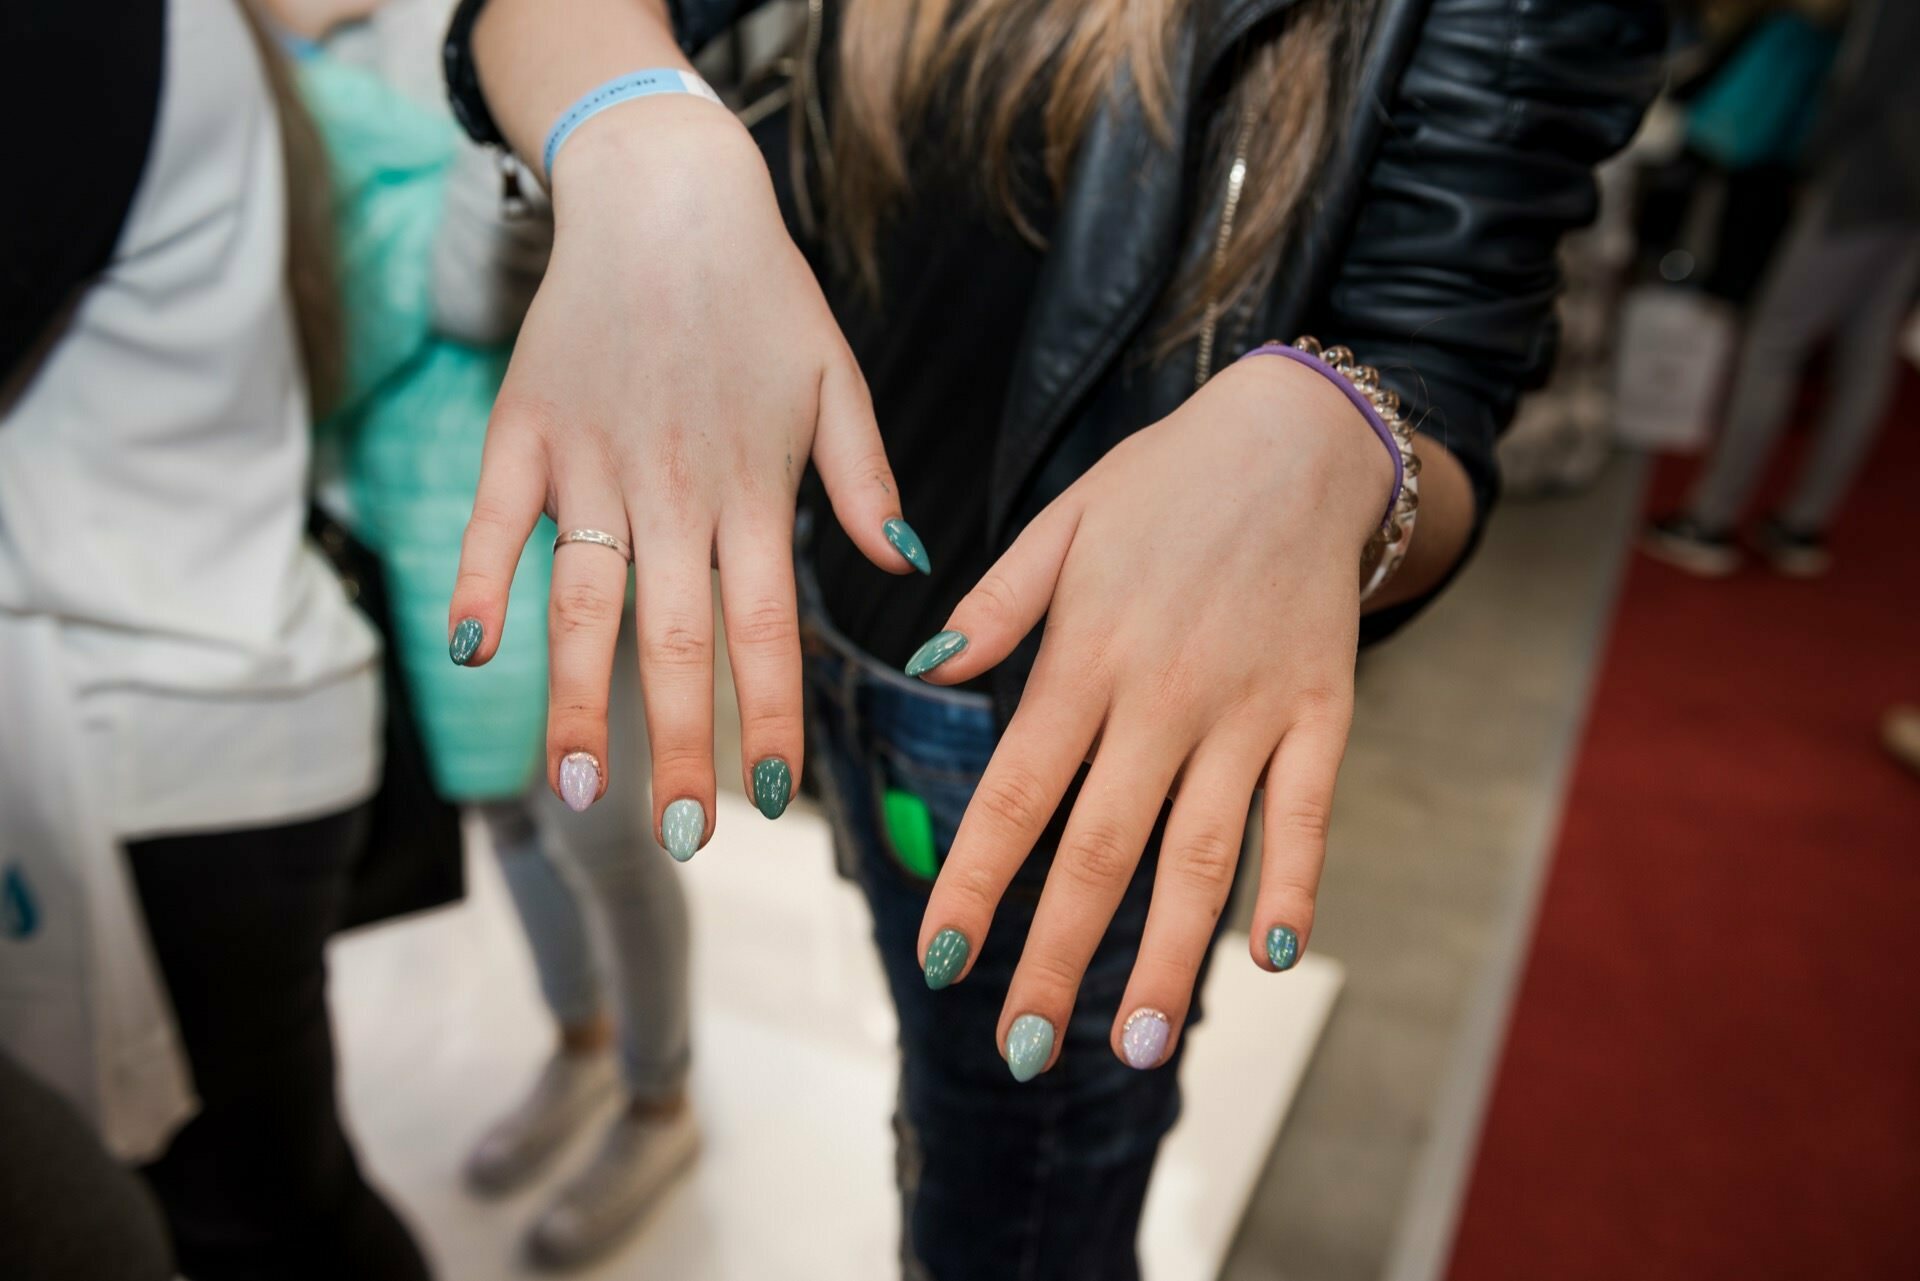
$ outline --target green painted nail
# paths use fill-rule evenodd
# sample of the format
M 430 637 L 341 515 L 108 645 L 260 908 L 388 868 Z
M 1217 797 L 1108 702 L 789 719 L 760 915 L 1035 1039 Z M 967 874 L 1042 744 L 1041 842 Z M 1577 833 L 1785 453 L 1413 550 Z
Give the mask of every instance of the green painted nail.
M 950 986 L 963 969 L 970 951 L 969 943 L 964 934 L 954 928 L 942 928 L 928 946 L 923 963 L 926 984 L 930 990 L 940 990 Z
M 1290 969 L 1298 959 L 1300 948 L 1298 934 L 1292 928 L 1285 926 L 1275 926 L 1268 933 L 1266 942 L 1267 958 L 1276 971 L 1284 971 Z
M 888 541 L 913 567 L 923 574 L 931 574 L 930 560 L 921 539 L 909 524 L 902 519 L 894 518 L 884 522 L 883 533 Z
M 690 860 L 697 851 L 706 830 L 706 818 L 703 806 L 696 800 L 684 798 L 667 805 L 662 820 L 662 841 L 669 854 L 677 861 L 684 862 Z
M 1006 1049 L 1006 1058 L 1013 1077 L 1020 1082 L 1030 1081 L 1044 1068 L 1050 1056 L 1055 1037 L 1053 1025 L 1047 1020 L 1037 1015 L 1027 1014 L 1016 1019 L 1009 1030 Z
M 483 626 L 477 618 L 469 617 L 460 621 L 454 631 L 449 644 L 449 656 L 454 664 L 464 666 L 468 664 L 477 650 L 483 638 Z
M 957 631 L 943 630 L 931 638 L 915 651 L 905 666 L 905 673 L 909 676 L 917 677 L 939 666 L 966 649 L 969 642 L 965 635 Z
M 790 803 L 792 791 L 792 777 L 790 768 L 785 760 L 777 757 L 768 757 L 756 763 L 752 772 L 753 800 L 760 812 L 769 820 L 778 819 Z

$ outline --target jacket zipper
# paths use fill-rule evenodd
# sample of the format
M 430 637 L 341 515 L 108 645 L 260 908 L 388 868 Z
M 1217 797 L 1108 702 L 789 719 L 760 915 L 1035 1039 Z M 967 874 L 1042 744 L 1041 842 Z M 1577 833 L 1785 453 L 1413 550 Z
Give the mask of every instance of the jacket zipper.
M 1236 131 L 1232 159 L 1227 176 L 1221 216 L 1212 257 L 1212 270 L 1216 274 L 1225 261 L 1232 237 L 1237 210 L 1243 194 L 1247 169 L 1247 155 L 1255 122 L 1254 104 L 1250 101 L 1243 109 Z M 1196 390 L 1207 382 L 1213 371 L 1222 301 L 1217 295 L 1207 302 L 1197 346 L 1195 377 Z

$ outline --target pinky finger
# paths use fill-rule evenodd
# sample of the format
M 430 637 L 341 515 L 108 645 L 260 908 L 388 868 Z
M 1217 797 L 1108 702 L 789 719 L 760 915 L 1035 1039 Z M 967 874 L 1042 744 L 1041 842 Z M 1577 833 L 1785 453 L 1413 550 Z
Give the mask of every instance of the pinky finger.
M 481 476 L 470 519 L 466 527 L 448 620 L 449 656 L 456 665 L 476 666 L 489 661 L 497 650 L 503 632 L 509 591 L 525 544 L 541 514 L 549 483 L 545 455 L 537 436 L 497 420 L 490 428 L 483 456 Z
M 1262 866 L 1250 944 L 1256 964 L 1271 971 L 1290 970 L 1305 948 L 1312 929 L 1316 895 L 1324 861 L 1336 780 L 1345 745 L 1350 712 L 1345 706 L 1340 711 L 1297 721 L 1286 733 L 1270 765 L 1264 801 Z

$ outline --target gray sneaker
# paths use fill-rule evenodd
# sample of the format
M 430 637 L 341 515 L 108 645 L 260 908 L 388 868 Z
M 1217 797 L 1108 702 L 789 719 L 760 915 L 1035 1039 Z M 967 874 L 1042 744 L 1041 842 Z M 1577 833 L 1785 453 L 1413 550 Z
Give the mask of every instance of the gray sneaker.
M 641 1116 L 625 1111 L 611 1124 L 601 1148 L 589 1165 L 561 1191 L 555 1201 L 533 1226 L 526 1243 L 530 1259 L 539 1266 L 556 1269 L 572 1268 L 593 1260 L 621 1241 L 693 1162 L 701 1142 L 691 1107 L 684 1107 L 668 1118 Z
M 610 1052 L 582 1055 L 556 1051 L 545 1065 L 525 1099 L 489 1129 L 470 1154 L 463 1170 L 470 1189 L 488 1195 L 502 1194 L 525 1183 L 540 1170 L 617 1087 L 617 1068 Z

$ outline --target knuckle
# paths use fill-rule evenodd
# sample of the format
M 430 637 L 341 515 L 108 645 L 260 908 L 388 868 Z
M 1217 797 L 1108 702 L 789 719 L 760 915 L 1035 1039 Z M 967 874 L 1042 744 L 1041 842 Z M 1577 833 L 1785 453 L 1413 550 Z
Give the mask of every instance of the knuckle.
M 1296 842 L 1324 845 L 1328 837 L 1331 821 L 1331 807 L 1319 798 L 1297 798 L 1286 805 L 1277 816 L 1278 824 L 1283 835 Z
M 695 742 L 683 743 L 655 743 L 652 754 L 654 769 L 657 775 L 685 777 L 705 770 L 710 765 L 710 757 L 707 749 Z
M 1197 953 L 1188 948 L 1161 949 L 1141 955 L 1136 966 L 1137 978 L 1143 979 L 1152 990 L 1179 994 L 1184 997 L 1190 995 L 1198 979 L 1202 953 Z M 1162 1007 L 1164 1013 L 1174 1018 L 1175 1011 Z
M 996 570 L 989 572 L 978 581 L 970 595 L 969 606 L 986 624 L 1009 622 L 1019 615 L 1019 601 L 1017 593 L 1004 574 Z
M 602 629 L 612 621 L 618 608 L 615 600 L 589 584 L 572 584 L 557 588 L 553 593 L 552 607 L 556 630 L 563 636 Z
M 552 718 L 558 724 L 574 725 L 583 722 L 603 721 L 606 714 L 606 700 L 579 691 L 556 697 L 553 701 Z
M 1071 837 L 1061 851 L 1058 866 L 1082 888 L 1106 890 L 1117 882 L 1124 882 L 1131 874 L 1137 853 L 1127 835 L 1117 824 L 1103 818 L 1091 821 Z
M 1045 993 L 1058 995 L 1067 1004 L 1073 993 L 1077 991 L 1084 974 L 1084 965 L 1050 947 L 1030 947 L 1021 962 L 1022 977 L 1034 987 Z
M 741 707 L 741 723 L 744 736 L 752 743 L 797 743 L 803 735 L 802 719 L 797 709 L 774 702 L 756 700 Z
M 1341 689 L 1329 683 L 1314 683 L 1297 690 L 1293 697 L 1295 724 L 1319 728 L 1332 728 L 1344 725 L 1349 718 L 1349 698 Z
M 670 617 L 664 619 L 648 631 L 641 645 L 641 660 L 643 665 L 656 669 L 686 669 L 704 664 L 707 656 L 707 642 L 705 632 L 686 617 Z
M 1174 865 L 1178 874 L 1199 890 L 1214 894 L 1224 884 L 1230 883 L 1238 867 L 1241 850 L 1238 836 L 1218 828 L 1209 828 L 1191 834 L 1180 847 Z
M 998 901 L 999 887 L 985 869 L 972 862 L 950 862 L 942 870 L 938 884 L 941 893 L 956 902 L 962 913 L 977 919 L 990 918 Z
M 757 603 L 743 610 L 735 617 L 729 617 L 727 630 L 730 641 L 737 647 L 752 649 L 786 648 L 798 644 L 798 623 L 795 609 L 780 602 L 770 600 Z
M 469 527 L 489 532 L 506 530 L 517 523 L 517 515 L 500 496 L 482 489 L 476 495 L 469 519 Z
M 1313 878 L 1286 869 L 1266 872 L 1262 879 L 1262 897 L 1279 907 L 1287 923 L 1303 929 L 1311 916 L 1318 889 Z
M 456 574 L 454 589 L 456 596 L 465 597 L 492 595 L 504 582 L 501 578 L 489 570 L 473 566 L 463 565 Z
M 1011 768 L 999 771 L 984 781 L 976 794 L 974 803 L 999 826 L 1019 832 L 1038 832 L 1051 815 L 1051 806 L 1038 778 L 1023 769 Z

